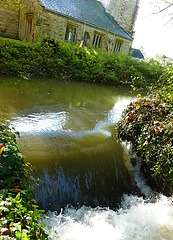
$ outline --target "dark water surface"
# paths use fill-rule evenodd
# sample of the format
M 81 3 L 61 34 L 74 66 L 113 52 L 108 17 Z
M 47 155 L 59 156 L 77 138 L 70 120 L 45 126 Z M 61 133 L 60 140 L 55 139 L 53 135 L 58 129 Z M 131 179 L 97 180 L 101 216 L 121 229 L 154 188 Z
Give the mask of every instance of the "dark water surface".
M 115 124 L 120 118 L 122 111 L 134 97 L 127 89 L 121 89 L 117 87 L 96 86 L 91 84 L 64 82 L 53 80 L 36 79 L 23 81 L 18 79 L 0 77 L 0 116 L 10 121 L 12 125 L 21 133 L 21 137 L 18 141 L 21 152 L 26 156 L 26 161 L 32 164 L 34 177 L 40 179 L 39 185 L 35 190 L 35 197 L 41 207 L 51 211 L 46 212 L 49 218 L 45 218 L 46 230 L 49 234 L 50 239 L 77 240 L 106 240 L 173 240 L 173 212 L 172 199 L 161 195 L 153 198 L 153 194 L 140 175 L 138 164 L 133 168 L 130 163 L 128 155 L 123 147 L 113 139 Z M 136 196 L 136 184 L 145 197 Z
M 112 137 L 115 124 L 120 118 L 122 111 L 134 96 L 128 92 L 128 89 L 122 89 L 117 87 L 101 86 L 91 84 L 68 82 L 64 82 L 56 80 L 47 80 L 41 79 L 25 80 L 1 78 L 0 85 L 0 92 L 1 116 L 11 121 L 11 124 L 21 133 L 21 137 L 18 141 L 21 152 L 26 156 L 26 161 L 30 162 L 34 169 L 33 175 L 40 179 L 39 186 L 35 191 L 35 197 L 41 207 L 52 210 L 56 210 L 67 204 L 77 205 L 104 206 L 115 206 L 115 204 L 120 202 L 123 193 L 131 193 L 134 188 L 134 183 L 130 171 L 130 166 L 128 158 L 122 147 Z

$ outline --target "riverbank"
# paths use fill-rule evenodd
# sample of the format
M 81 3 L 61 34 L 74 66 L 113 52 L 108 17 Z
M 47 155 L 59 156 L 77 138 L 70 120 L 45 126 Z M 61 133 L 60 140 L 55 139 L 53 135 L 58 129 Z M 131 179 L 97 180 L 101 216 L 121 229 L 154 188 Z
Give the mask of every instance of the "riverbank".
M 26 164 L 24 164 L 24 157 L 19 151 L 18 146 L 16 142 L 16 134 L 10 128 L 7 122 L 0 120 L 0 221 L 0 239 L 48 239 L 48 237 L 43 230 L 44 224 L 39 220 L 44 211 L 38 209 L 36 202 L 32 198 L 32 187 L 30 182 L 31 178 L 29 171 Z
M 49 41 L 36 43 L 29 43 L 10 40 L 4 40 L 0 43 L 4 46 L 1 49 L 0 68 L 2 74 L 7 75 L 11 75 L 31 80 L 33 76 L 50 77 L 58 79 L 65 79 L 75 81 L 89 82 L 131 86 L 133 88 L 153 85 L 157 83 L 165 68 L 156 62 L 146 63 L 140 63 L 127 56 L 119 54 L 113 54 L 109 56 L 105 52 L 101 52 L 92 49 L 90 50 L 72 45 L 59 42 L 53 44 Z M 147 99 L 139 97 L 139 101 L 131 105 L 124 118 L 121 122 L 125 124 L 123 127 L 126 134 L 131 139 L 132 133 L 136 131 L 136 135 L 133 136 L 137 154 L 142 155 L 143 159 L 143 168 L 147 169 L 149 176 L 157 185 L 158 191 L 161 191 L 167 195 L 171 195 L 172 191 L 171 185 L 172 183 L 172 119 L 172 93 L 162 88 L 156 97 Z M 14 167 L 17 166 L 17 171 L 19 162 L 21 165 L 21 174 L 17 173 L 13 176 L 11 172 L 15 174 L 14 168 L 11 165 L 6 167 L 4 172 L 9 169 L 10 181 L 11 185 L 3 187 L 1 203 L 3 202 L 1 217 L 3 218 L 4 230 L 3 234 L 13 234 L 28 239 L 33 239 L 34 234 L 37 233 L 36 237 L 41 238 L 44 233 L 39 227 L 38 222 L 37 224 L 39 212 L 33 202 L 28 187 L 25 191 L 25 184 L 29 182 L 21 180 L 27 179 L 25 174 L 23 163 L 23 157 L 19 154 L 14 137 L 14 146 L 8 148 L 15 151 L 15 155 L 11 154 L 9 159 L 19 159 L 22 161 L 14 160 Z M 2 159 L 6 162 L 6 145 L 8 142 L 2 142 L 1 155 Z M 76 106 L 85 105 L 87 101 L 77 101 Z M 153 160 L 150 156 L 155 157 L 155 165 L 153 165 Z M 168 79 L 171 79 L 172 74 L 170 71 Z M 48 95 L 43 95 L 49 102 Z M 73 102 L 70 102 L 69 108 L 71 108 Z M 163 147 L 161 152 L 160 143 Z M 30 80 L 27 85 L 31 85 Z M 168 82 L 163 86 L 168 86 Z M 11 216 L 11 212 L 16 213 Z M 8 133 L 9 129 L 4 131 Z
M 167 71 L 165 76 L 158 82 L 157 90 L 152 90 L 153 94 L 146 98 L 138 95 L 138 100 L 130 104 L 124 112 L 122 118 L 118 123 L 118 137 L 122 140 L 126 140 L 132 142 L 134 151 L 137 155 L 141 157 L 142 169 L 146 177 L 147 183 L 154 189 L 170 197 L 173 193 L 173 84 L 172 79 L 173 73 L 173 69 L 171 66 Z
M 132 57 L 121 53 L 114 52 L 109 55 L 106 51 L 99 49 L 89 49 L 72 44 L 50 39 L 40 41 L 36 43 L 0 38 L 0 72 L 4 75 L 20 77 L 26 79 L 31 79 L 34 77 L 45 77 L 75 81 L 99 83 L 114 85 L 124 85 L 136 88 L 144 88 L 156 83 L 156 82 L 162 74 L 164 67 L 157 62 L 152 60 L 148 62 L 140 62 L 132 59 Z

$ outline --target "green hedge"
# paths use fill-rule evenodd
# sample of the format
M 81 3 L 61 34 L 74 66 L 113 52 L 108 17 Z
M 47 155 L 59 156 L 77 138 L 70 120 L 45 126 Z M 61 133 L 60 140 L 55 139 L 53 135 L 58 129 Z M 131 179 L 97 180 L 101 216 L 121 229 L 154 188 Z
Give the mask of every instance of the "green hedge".
M 39 76 L 55 78 L 63 78 L 77 81 L 103 83 L 116 85 L 121 84 L 136 87 L 143 87 L 154 84 L 162 74 L 164 67 L 156 61 L 144 62 L 140 62 L 132 59 L 132 57 L 121 53 L 112 53 L 108 56 L 106 51 L 98 49 L 89 49 L 60 41 L 48 39 L 35 43 L 0 38 L 0 70 L 1 74 L 17 76 L 25 78 L 30 78 L 34 76 Z

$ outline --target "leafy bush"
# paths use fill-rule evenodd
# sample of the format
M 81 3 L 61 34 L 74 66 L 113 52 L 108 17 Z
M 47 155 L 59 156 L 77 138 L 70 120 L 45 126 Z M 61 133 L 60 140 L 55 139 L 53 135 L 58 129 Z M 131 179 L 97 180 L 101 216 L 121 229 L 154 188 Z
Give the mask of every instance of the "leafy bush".
M 146 170 L 151 175 L 151 179 L 156 183 L 158 189 L 165 194 L 170 195 L 173 193 L 173 124 L 173 84 L 172 80 L 173 72 L 173 67 L 168 67 L 165 71 L 163 76 L 158 80 L 158 84 L 156 89 L 151 88 L 152 94 L 149 98 L 140 98 L 140 94 L 138 97 L 138 101 L 130 104 L 123 114 L 121 121 L 118 122 L 118 129 L 119 137 L 123 140 L 131 141 L 133 144 L 134 150 L 136 154 L 141 156 L 143 166 Z
M 48 239 L 48 237 L 45 233 L 43 229 L 44 225 L 43 223 L 39 223 L 39 219 L 44 211 L 38 209 L 38 207 L 35 202 L 32 198 L 32 190 L 30 182 L 29 172 L 26 168 L 26 166 L 24 163 L 24 158 L 20 152 L 16 143 L 16 134 L 11 130 L 6 122 L 0 121 L 0 235 L 3 239 L 4 235 L 11 237 L 14 239 L 22 239 L 26 240 L 31 239 Z
M 23 78 L 30 78 L 34 76 L 50 77 L 55 78 L 64 78 L 72 80 L 79 81 L 111 84 L 114 85 L 127 85 L 133 87 L 133 88 L 149 86 L 155 83 L 162 74 L 164 70 L 164 67 L 156 61 L 144 62 L 139 62 L 132 59 L 133 58 L 122 53 L 112 53 L 108 56 L 107 52 L 102 49 L 89 49 L 69 43 L 62 42 L 55 39 L 45 39 L 37 43 L 25 42 L 0 38 L 0 70 L 1 74 L 19 76 Z

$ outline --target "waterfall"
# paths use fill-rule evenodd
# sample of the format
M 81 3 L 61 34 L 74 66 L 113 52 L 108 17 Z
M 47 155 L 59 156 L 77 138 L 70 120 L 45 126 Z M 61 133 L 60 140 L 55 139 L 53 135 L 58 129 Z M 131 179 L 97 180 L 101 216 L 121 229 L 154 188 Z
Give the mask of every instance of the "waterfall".
M 173 232 L 173 211 L 171 198 L 167 198 L 162 196 L 154 201 L 148 201 L 138 197 L 130 195 L 130 196 L 125 195 L 122 201 L 122 204 L 119 210 L 115 211 L 108 208 L 100 208 L 102 207 L 93 208 L 84 206 L 79 209 L 68 207 L 63 211 L 58 214 L 55 212 L 48 212 L 48 219 L 43 220 L 47 224 L 46 231 L 50 231 L 50 239 L 77 240 L 97 240 L 95 239 L 103 240 L 107 239 L 112 240 L 172 240 Z

